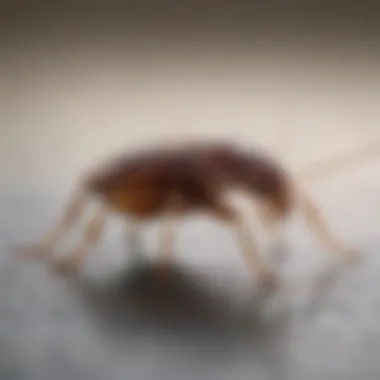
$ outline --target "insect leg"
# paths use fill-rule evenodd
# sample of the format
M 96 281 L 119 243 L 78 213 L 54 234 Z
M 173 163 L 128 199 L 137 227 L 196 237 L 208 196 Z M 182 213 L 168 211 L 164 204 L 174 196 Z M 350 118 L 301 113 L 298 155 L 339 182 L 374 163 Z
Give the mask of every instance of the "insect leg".
M 174 244 L 175 226 L 178 221 L 178 215 L 180 211 L 181 203 L 179 195 L 174 195 L 168 200 L 165 211 L 163 215 L 162 222 L 160 226 L 159 234 L 159 238 L 158 257 L 156 264 L 157 273 L 159 276 L 166 275 L 172 264 L 174 253 Z
M 77 268 L 83 260 L 86 255 L 93 249 L 100 239 L 106 222 L 109 216 L 110 212 L 109 208 L 102 204 L 100 208 L 97 212 L 90 220 L 86 226 L 83 234 L 83 238 L 81 242 L 77 245 L 67 257 L 61 260 L 56 260 L 53 264 L 53 268 L 59 272 L 64 273 L 68 272 Z
M 270 204 L 266 204 L 259 209 L 260 219 L 263 225 L 268 231 L 270 235 L 270 240 L 273 245 L 272 251 L 276 258 L 283 259 L 286 254 L 288 250 L 283 231 L 281 228 L 280 221 Z
M 125 236 L 126 243 L 129 247 L 129 251 L 133 254 L 141 252 L 142 241 L 141 236 L 141 226 L 139 222 L 135 220 L 134 220 L 126 227 Z
M 303 196 L 300 204 L 305 214 L 307 223 L 314 234 L 321 242 L 326 248 L 330 249 L 341 257 L 348 262 L 354 262 L 358 260 L 358 252 L 354 249 L 348 246 L 347 244 L 332 233 L 322 213 L 319 208 L 314 201 L 312 201 L 309 197 Z
M 77 220 L 84 208 L 88 195 L 83 191 L 81 190 L 74 193 L 56 226 L 55 226 L 40 239 L 37 243 L 28 245 L 19 249 L 20 252 L 24 258 L 39 257 L 46 257 L 51 255 L 54 247 L 68 232 Z
M 220 203 L 215 206 L 214 212 L 217 217 L 230 225 L 235 232 L 235 236 L 239 245 L 246 264 L 254 275 L 258 275 L 261 283 L 266 287 L 273 288 L 277 286 L 278 281 L 277 276 L 272 270 L 264 259 L 260 254 L 258 246 L 253 234 L 249 230 L 247 223 L 243 219 L 232 207 L 220 202 Z

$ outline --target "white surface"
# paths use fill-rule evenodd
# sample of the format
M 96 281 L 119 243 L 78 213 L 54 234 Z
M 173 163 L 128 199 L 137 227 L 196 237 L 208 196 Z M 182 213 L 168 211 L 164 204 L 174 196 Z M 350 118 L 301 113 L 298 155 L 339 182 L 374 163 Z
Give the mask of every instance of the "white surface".
M 230 137 L 249 145 L 259 143 L 269 147 L 281 133 L 281 128 L 293 128 L 287 161 L 294 170 L 322 157 L 329 157 L 379 136 L 380 72 L 370 67 L 332 64 L 326 55 L 324 62 L 296 64 L 295 56 L 282 61 L 268 54 L 260 59 L 223 51 L 222 59 L 196 53 L 192 62 L 180 55 L 144 61 L 134 53 L 119 56 L 90 49 L 48 55 L 28 56 L 28 62 L 16 55 L 2 71 L 5 85 L 0 91 L 3 102 L 0 148 L 1 257 L 0 294 L 1 378 L 34 379 L 184 379 L 320 379 L 376 379 L 380 372 L 378 354 L 380 346 L 378 229 L 380 224 L 379 163 L 375 160 L 310 188 L 324 210 L 333 230 L 362 250 L 364 260 L 358 268 L 345 272 L 333 289 L 327 292 L 312 319 L 304 318 L 308 303 L 315 302 L 317 288 L 312 285 L 331 265 L 331 256 L 318 245 L 298 218 L 288 228 L 292 254 L 282 274 L 289 285 L 289 293 L 273 316 L 260 320 L 248 302 L 253 286 L 228 230 L 208 220 L 196 219 L 184 222 L 178 244 L 178 263 L 198 274 L 191 281 L 216 286 L 214 293 L 222 298 L 221 308 L 210 321 L 201 320 L 185 327 L 169 314 L 169 327 L 161 328 L 162 317 L 130 302 L 131 294 L 124 297 L 115 291 L 101 296 L 52 277 L 42 264 L 26 265 L 10 259 L 10 245 L 36 239 L 55 220 L 78 175 L 102 158 L 123 148 L 130 149 L 158 139 L 179 138 L 189 135 Z M 122 264 L 128 266 L 120 234 L 123 226 L 111 227 L 101 247 L 88 258 L 84 272 L 94 270 L 100 278 Z M 155 230 L 148 227 L 146 250 L 154 256 Z M 245 328 L 239 318 L 242 311 L 248 313 L 249 322 Z M 231 315 L 232 322 L 223 328 L 224 314 Z M 103 305 L 103 298 L 111 303 L 111 310 Z M 100 324 L 104 313 L 110 317 Z

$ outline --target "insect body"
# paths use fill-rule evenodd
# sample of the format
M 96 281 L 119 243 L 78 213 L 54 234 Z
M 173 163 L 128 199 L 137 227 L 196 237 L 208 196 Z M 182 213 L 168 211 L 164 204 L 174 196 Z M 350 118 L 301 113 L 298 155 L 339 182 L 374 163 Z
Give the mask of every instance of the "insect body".
M 278 240 L 280 223 L 286 220 L 290 213 L 297 208 L 303 211 L 311 228 L 327 246 L 347 259 L 355 257 L 352 250 L 331 233 L 316 205 L 300 188 L 278 163 L 261 153 L 248 151 L 231 143 L 208 142 L 210 143 L 193 143 L 181 146 L 150 149 L 116 159 L 105 168 L 99 169 L 86 175 L 81 182 L 61 220 L 56 227 L 27 251 L 42 255 L 49 255 L 55 246 L 66 233 L 80 215 L 88 200 L 95 198 L 99 200 L 100 205 L 95 215 L 86 226 L 82 242 L 76 247 L 66 259 L 53 262 L 56 269 L 68 271 L 77 267 L 87 254 L 97 243 L 106 221 L 112 213 L 126 214 L 134 218 L 136 222 L 158 218 L 162 219 L 160 235 L 159 257 L 157 267 L 164 268 L 170 263 L 173 253 L 175 223 L 180 217 L 192 212 L 205 212 L 230 225 L 234 232 L 248 267 L 266 284 L 274 285 L 277 277 L 259 252 L 254 236 L 238 212 L 227 200 L 225 194 L 229 189 L 240 189 L 258 201 L 261 219 Z

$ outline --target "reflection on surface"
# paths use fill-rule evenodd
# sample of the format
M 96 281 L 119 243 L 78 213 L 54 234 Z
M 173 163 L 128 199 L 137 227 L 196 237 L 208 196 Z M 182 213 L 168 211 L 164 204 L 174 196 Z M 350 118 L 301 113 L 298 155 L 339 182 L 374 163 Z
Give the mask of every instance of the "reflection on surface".
M 133 334 L 138 334 L 140 328 L 145 331 L 152 330 L 163 333 L 174 333 L 187 336 L 202 335 L 207 336 L 209 340 L 222 338 L 227 341 L 232 341 L 248 339 L 254 337 L 261 340 L 269 339 L 281 329 L 286 322 L 285 315 L 277 315 L 276 319 L 266 318 L 263 314 L 263 307 L 265 299 L 253 290 L 248 302 L 234 302 L 233 292 L 224 292 L 202 279 L 200 275 L 180 267 L 173 267 L 170 277 L 165 281 L 155 278 L 152 266 L 147 263 L 140 262 L 127 274 L 106 284 L 95 284 L 85 280 L 75 283 L 75 290 L 81 295 L 91 314 L 97 321 L 101 321 L 103 325 L 115 331 L 119 329 L 128 330 Z

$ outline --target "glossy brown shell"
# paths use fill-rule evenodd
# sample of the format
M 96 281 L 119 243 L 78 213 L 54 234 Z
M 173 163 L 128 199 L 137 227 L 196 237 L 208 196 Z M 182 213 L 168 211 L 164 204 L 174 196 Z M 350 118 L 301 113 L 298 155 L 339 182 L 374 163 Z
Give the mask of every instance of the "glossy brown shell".
M 241 187 L 267 199 L 271 199 L 279 212 L 286 212 L 289 206 L 289 193 L 287 177 L 279 165 L 270 159 L 260 154 L 246 151 L 232 144 L 220 143 L 195 143 L 178 147 L 165 147 L 147 150 L 124 156 L 114 161 L 108 168 L 91 175 L 86 182 L 88 190 L 101 196 L 121 213 L 128 213 L 142 217 L 150 217 L 160 213 L 165 207 L 170 196 L 175 194 L 180 196 L 183 209 L 189 210 L 212 207 L 219 199 L 223 190 L 232 187 Z

